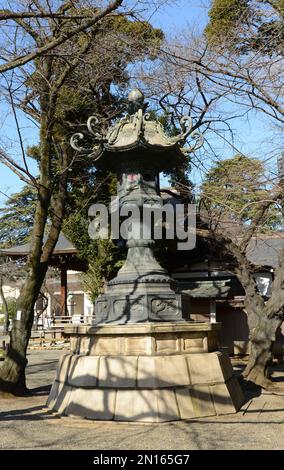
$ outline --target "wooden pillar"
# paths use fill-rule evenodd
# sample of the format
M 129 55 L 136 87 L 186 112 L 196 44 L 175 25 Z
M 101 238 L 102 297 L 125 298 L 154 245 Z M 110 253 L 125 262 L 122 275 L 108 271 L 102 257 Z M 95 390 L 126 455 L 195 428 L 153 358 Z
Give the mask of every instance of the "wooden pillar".
M 212 323 L 216 323 L 216 301 L 215 299 L 211 299 L 210 302 L 210 322 Z
M 61 296 L 60 300 L 61 310 L 61 314 L 62 316 L 66 316 L 67 314 L 67 269 L 65 265 L 63 266 L 61 266 Z

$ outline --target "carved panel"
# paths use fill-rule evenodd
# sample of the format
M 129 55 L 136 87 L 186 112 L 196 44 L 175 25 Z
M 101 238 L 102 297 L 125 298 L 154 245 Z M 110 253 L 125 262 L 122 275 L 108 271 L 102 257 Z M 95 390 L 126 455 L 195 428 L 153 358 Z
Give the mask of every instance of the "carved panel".
M 152 312 L 161 317 L 168 316 L 172 317 L 173 316 L 178 316 L 179 312 L 178 305 L 178 303 L 176 299 L 165 299 L 161 298 L 159 299 L 152 299 Z

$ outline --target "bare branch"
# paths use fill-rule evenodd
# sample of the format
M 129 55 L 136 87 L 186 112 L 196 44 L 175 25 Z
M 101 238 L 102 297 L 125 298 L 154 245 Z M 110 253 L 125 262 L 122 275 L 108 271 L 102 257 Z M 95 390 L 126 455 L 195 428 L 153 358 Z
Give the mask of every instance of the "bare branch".
M 103 10 L 95 15 L 93 18 L 68 31 L 62 32 L 60 36 L 56 38 L 51 39 L 48 43 L 34 51 L 30 53 L 17 58 L 8 62 L 4 64 L 0 65 L 0 73 L 2 73 L 24 65 L 34 59 L 49 52 L 81 32 L 86 30 L 94 25 L 111 12 L 118 8 L 122 4 L 123 0 L 114 0 L 110 5 Z

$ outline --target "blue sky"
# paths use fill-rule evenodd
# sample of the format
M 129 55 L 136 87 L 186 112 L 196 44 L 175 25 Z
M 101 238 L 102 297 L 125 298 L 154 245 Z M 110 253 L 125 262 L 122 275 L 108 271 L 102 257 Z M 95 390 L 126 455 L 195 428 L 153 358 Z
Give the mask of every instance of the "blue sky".
M 192 27 L 203 27 L 207 24 L 208 18 L 207 14 L 208 10 L 206 6 L 210 2 L 203 0 L 174 0 L 163 6 L 150 17 L 152 24 L 163 29 L 165 32 L 170 31 L 175 31 L 177 27 L 182 29 L 189 25 Z
M 206 24 L 208 19 L 206 5 L 208 2 L 204 0 L 178 0 L 170 2 L 154 13 L 151 11 L 148 18 L 154 26 L 159 27 L 167 34 L 172 34 L 180 30 L 184 30 L 191 28 L 202 30 Z M 270 126 L 266 118 L 259 116 L 251 116 L 250 121 L 243 119 L 233 122 L 233 128 L 235 129 L 236 139 L 235 144 L 238 149 L 245 154 L 264 159 L 269 154 L 270 148 L 270 140 L 273 139 L 273 131 Z M 8 109 L 2 104 L 2 109 L 0 109 L 0 136 L 1 144 L 7 145 L 7 150 L 16 156 L 19 151 L 19 147 L 16 143 L 17 139 L 13 117 L 9 115 L 4 121 L 3 118 Z M 2 206 L 6 198 L 1 192 L 8 194 L 14 193 L 20 189 L 23 184 L 16 175 L 8 169 L 2 164 L 0 164 L 0 207 Z M 25 145 L 32 145 L 37 143 L 37 131 L 25 117 L 22 113 L 18 113 Z M 237 152 L 224 142 L 222 143 L 216 141 L 216 147 L 221 158 L 228 158 L 233 156 Z M 192 175 L 193 180 L 199 183 L 202 175 L 199 170 L 193 170 Z M 206 155 L 201 152 L 199 157 L 206 163 L 207 159 Z M 32 161 L 31 168 L 36 168 Z M 11 146 L 11 142 L 15 143 Z
M 5 120 L 5 121 L 0 129 L 1 137 L 1 144 L 7 152 L 10 155 L 19 162 L 22 163 L 19 157 L 21 151 L 18 142 L 18 137 L 15 128 L 14 116 L 10 115 Z M 7 199 L 4 194 L 11 194 L 18 191 L 24 183 L 11 170 L 4 165 L 0 163 L 0 208 L 3 203 Z M 35 127 L 25 116 L 22 112 L 18 112 L 18 117 L 21 128 L 21 133 L 25 148 L 37 144 L 38 140 L 38 133 Z M 34 162 L 30 160 L 29 165 L 30 170 L 36 172 L 36 166 Z M 3 106 L 2 110 L 7 108 Z

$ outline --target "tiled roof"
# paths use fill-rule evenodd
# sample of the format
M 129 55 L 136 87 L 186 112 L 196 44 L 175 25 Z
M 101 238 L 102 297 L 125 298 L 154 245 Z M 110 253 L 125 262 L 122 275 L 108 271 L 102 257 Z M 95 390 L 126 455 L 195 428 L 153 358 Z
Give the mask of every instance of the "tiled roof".
M 256 265 L 263 266 L 269 266 L 273 268 L 278 267 L 278 261 L 281 250 L 284 250 L 284 233 L 279 233 L 279 234 L 263 236 L 263 237 L 252 238 L 249 243 L 247 250 L 247 254 L 249 261 Z
M 67 239 L 65 235 L 61 232 L 54 250 L 53 255 L 68 254 L 74 254 L 78 251 L 71 242 Z M 20 245 L 5 249 L 0 249 L 0 254 L 11 256 L 27 256 L 30 252 L 30 243 Z M 44 242 L 45 242 L 47 237 L 44 237 Z

